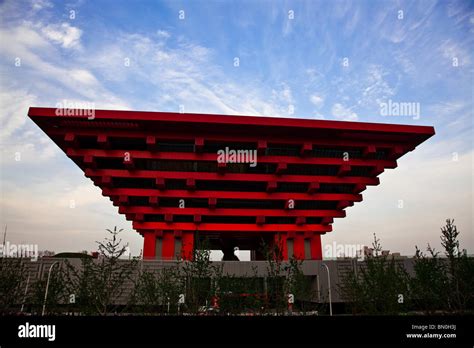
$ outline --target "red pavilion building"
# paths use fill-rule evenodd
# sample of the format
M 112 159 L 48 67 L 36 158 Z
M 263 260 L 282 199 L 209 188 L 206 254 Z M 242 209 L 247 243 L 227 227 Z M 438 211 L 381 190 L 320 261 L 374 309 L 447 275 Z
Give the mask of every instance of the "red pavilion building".
M 321 235 L 331 231 L 334 219 L 346 216 L 345 209 L 362 200 L 362 193 L 368 185 L 379 185 L 378 176 L 386 169 L 396 168 L 398 159 L 434 134 L 434 127 L 387 124 L 265 117 L 125 111 L 94 110 L 92 115 L 81 110 L 67 110 L 31 107 L 28 115 L 102 191 L 133 224 L 133 228 L 144 237 L 143 255 L 145 259 L 191 259 L 198 240 L 208 240 L 211 248 L 224 250 L 224 259 L 232 259 L 234 247 L 253 251 L 251 259 L 263 259 L 260 245 L 278 243 L 282 248 L 284 258 L 322 259 Z M 228 155 L 223 162 L 218 156 L 224 152 Z

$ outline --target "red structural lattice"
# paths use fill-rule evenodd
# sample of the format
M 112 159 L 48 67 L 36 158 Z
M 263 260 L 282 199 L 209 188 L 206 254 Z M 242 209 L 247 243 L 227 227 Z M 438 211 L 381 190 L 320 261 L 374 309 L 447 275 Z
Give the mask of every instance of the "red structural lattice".
M 143 258 L 173 259 L 178 258 L 191 259 L 197 239 L 208 239 L 212 246 L 223 250 L 226 256 L 232 255 L 234 246 L 253 250 L 252 258 L 261 259 L 260 242 L 280 244 L 285 259 L 294 256 L 301 259 L 322 259 L 321 235 L 331 231 L 334 218 L 344 217 L 346 208 L 363 199 L 361 193 L 369 185 L 379 185 L 378 175 L 388 168 L 396 168 L 398 159 L 434 134 L 434 127 L 266 117 L 101 110 L 93 110 L 93 114 L 80 110 L 63 110 L 31 107 L 28 115 L 85 173 L 129 220 L 133 221 L 133 228 L 144 237 Z M 255 151 L 257 162 L 255 166 L 244 163 L 218 162 L 218 151 L 226 149 Z

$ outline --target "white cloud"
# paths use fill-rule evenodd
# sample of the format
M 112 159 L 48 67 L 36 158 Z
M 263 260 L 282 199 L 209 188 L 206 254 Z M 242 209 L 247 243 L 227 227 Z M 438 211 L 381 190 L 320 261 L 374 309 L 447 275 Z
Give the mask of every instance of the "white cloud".
M 284 23 L 283 26 L 282 35 L 285 37 L 292 33 L 292 23 L 294 20 L 295 19 L 290 19 L 287 17 L 283 23 Z
M 365 104 L 368 104 L 376 100 L 385 99 L 395 94 L 395 89 L 384 79 L 389 73 L 385 71 L 382 67 L 375 65 L 371 65 L 368 69 L 365 81 L 364 80 L 365 85 L 369 85 L 363 90 L 362 96 Z
M 28 121 L 27 113 L 30 106 L 37 105 L 39 98 L 36 96 L 22 89 L 18 90 L 7 90 L 0 92 L 0 107 L 3 111 L 0 115 L 0 120 L 3 126 L 0 132 L 0 148 L 1 152 L 0 161 L 0 166 L 5 166 L 9 164 L 26 163 L 32 164 L 37 163 L 41 163 L 55 156 L 58 152 L 57 146 L 52 142 L 42 133 L 37 130 L 35 126 Z M 35 129 L 34 131 L 29 129 Z
M 414 63 L 413 62 L 407 55 L 402 52 L 397 52 L 394 56 L 395 61 L 399 64 L 401 68 L 406 75 L 413 76 L 417 73 L 417 70 Z
M 1 61 L 11 61 L 10 65 L 4 65 L 5 79 L 1 79 L 0 106 L 3 111 L 0 115 L 2 126 L 0 130 L 2 148 L 1 165 L 15 165 L 21 155 L 21 163 L 27 163 L 33 166 L 42 165 L 59 153 L 57 146 L 42 133 L 27 117 L 28 108 L 32 106 L 55 106 L 59 101 L 66 100 L 81 103 L 94 103 L 97 108 L 124 109 L 129 108 L 126 103 L 104 88 L 87 66 L 80 66 L 73 60 L 64 60 L 59 51 L 42 34 L 45 27 L 39 23 L 26 22 L 10 29 L 6 28 L 0 28 L 0 37 L 3 45 L 0 54 Z M 18 66 L 13 65 L 12 57 L 19 57 L 22 65 Z
M 310 83 L 311 83 L 315 82 L 318 78 L 322 78 L 324 77 L 317 69 L 313 68 L 309 68 L 305 70 L 305 73 L 308 78 Z
M 332 99 L 337 101 L 341 104 L 350 105 L 357 105 L 358 109 L 367 109 L 378 110 L 380 102 L 389 98 L 395 94 L 397 90 L 397 86 L 392 86 L 394 79 L 393 73 L 380 65 L 370 64 L 363 69 L 351 70 L 345 74 L 334 77 L 331 81 L 331 86 L 337 91 L 330 94 Z M 317 89 L 322 90 L 327 94 L 325 86 L 321 86 Z M 338 107 L 335 108 L 337 113 Z
M 264 88 L 259 84 L 248 82 L 244 84 L 232 81 L 221 68 L 214 63 L 214 51 L 181 38 L 173 47 L 164 45 L 162 41 L 138 34 L 128 34 L 119 36 L 111 43 L 102 47 L 93 57 L 81 57 L 82 64 L 94 70 L 100 71 L 102 78 L 124 84 L 131 80 L 140 79 L 141 85 L 150 95 L 140 97 L 136 102 L 143 110 L 161 110 L 178 111 L 181 104 L 186 112 L 221 113 L 228 114 L 274 116 L 289 116 L 290 105 L 295 104 L 291 88 L 287 83 L 280 83 L 270 90 Z M 124 58 L 130 59 L 130 67 L 124 66 Z
M 26 114 L 28 107 L 36 103 L 37 97 L 24 90 L 7 91 L 2 89 L 0 92 L 0 107 L 2 111 L 0 114 L 0 118 L 2 125 L 0 133 L 1 134 L 2 142 L 12 142 L 7 140 L 13 132 L 21 128 L 26 123 Z
M 73 69 L 75 70 L 71 70 L 70 74 L 74 79 L 83 84 L 88 85 L 96 85 L 99 83 L 98 82 L 94 75 L 90 72 L 86 70 L 82 69 Z
M 170 34 L 166 31 L 162 30 L 158 30 L 156 34 L 160 38 L 166 39 L 170 37 Z
M 31 3 L 32 3 L 32 7 L 34 11 L 38 11 L 47 8 L 52 8 L 53 6 L 53 5 L 50 1 L 46 0 L 32 0 Z
M 360 18 L 360 11 L 361 13 L 360 7 L 357 7 L 356 9 L 352 11 L 351 16 L 350 18 L 347 18 L 346 23 L 344 30 L 346 34 L 352 34 L 358 23 Z
M 0 28 L 0 36 L 3 45 L 0 56 L 6 60 L 10 60 L 14 57 L 19 57 L 21 61 L 21 66 L 14 69 L 27 69 L 28 74 L 18 74 L 13 71 L 14 78 L 5 80 L 14 86 L 8 87 L 15 89 L 15 85 L 21 86 L 28 82 L 31 90 L 36 88 L 36 94 L 42 96 L 42 103 L 55 103 L 61 99 L 69 99 L 81 97 L 87 101 L 105 100 L 113 104 L 127 104 L 110 92 L 99 82 L 90 69 L 90 65 L 84 66 L 80 60 L 81 53 L 77 50 L 75 59 L 65 61 L 54 45 L 40 35 L 45 27 L 40 23 L 24 22 L 20 25 L 10 29 Z M 28 80 L 21 80 L 21 77 L 31 76 Z M 68 38 L 66 46 L 73 44 Z M 54 27 L 60 24 L 49 24 Z
M 281 83 L 281 84 L 278 89 L 273 89 L 272 92 L 272 96 L 273 96 L 275 100 L 281 101 L 288 104 L 293 104 L 294 100 L 293 99 L 291 88 L 285 83 Z
M 469 65 L 471 61 L 470 56 L 467 50 L 462 47 L 457 43 L 450 39 L 444 41 L 439 45 L 438 49 L 441 53 L 444 58 L 446 58 L 447 62 L 451 65 L 453 64 L 453 59 L 457 59 L 459 66 Z
M 132 230 L 130 222 L 126 221 L 123 216 L 117 214 L 116 207 L 112 206 L 111 202 L 102 196 L 99 188 L 94 186 L 90 180 L 83 177 L 79 170 L 73 166 L 66 170 L 61 170 L 56 173 L 50 172 L 45 168 L 34 175 L 34 184 L 30 183 L 32 177 L 21 175 L 24 170 L 23 166 L 28 167 L 28 163 L 17 163 L 19 174 L 14 182 L 7 180 L 2 181 L 4 199 L 0 203 L 0 219 L 2 224 L 8 224 L 8 241 L 17 243 L 24 242 L 39 244 L 39 248 L 60 251 L 97 250 L 96 240 L 102 240 L 105 236 L 105 228 L 112 228 L 115 224 L 126 229 L 122 237 L 125 243 L 130 242 L 134 254 L 138 254 L 143 242 L 142 238 Z M 54 181 L 54 185 L 49 184 Z
M 332 114 L 337 120 L 350 121 L 357 121 L 358 117 L 358 115 L 349 108 L 344 107 L 341 103 L 337 103 L 335 104 L 334 104 L 331 110 Z
M 427 105 L 427 111 L 426 113 L 438 121 L 442 122 L 446 126 L 437 131 L 446 132 L 450 132 L 459 135 L 455 138 L 461 139 L 460 135 L 464 133 L 472 133 L 473 125 L 473 101 L 465 101 L 461 99 L 451 100 L 452 101 L 441 102 L 431 105 Z M 451 144 L 453 144 L 455 139 L 450 139 Z
M 324 104 L 324 98 L 316 94 L 314 94 L 310 96 L 310 102 L 315 105 L 315 106 L 319 108 L 320 107 Z
M 60 44 L 64 48 L 76 48 L 80 47 L 80 39 L 82 32 L 79 28 L 71 26 L 69 23 L 64 22 L 60 24 L 50 24 L 42 28 L 42 32 L 47 38 L 55 43 Z
M 12 52 L 13 55 L 14 51 L 18 52 L 13 56 L 24 58 L 21 54 L 23 50 L 19 49 L 22 47 L 27 46 L 32 49 L 45 49 L 49 44 L 35 29 L 33 23 L 25 21 L 23 24 L 13 28 L 4 28 L 0 29 L 0 37 L 3 43 L 2 48 L 2 52 Z

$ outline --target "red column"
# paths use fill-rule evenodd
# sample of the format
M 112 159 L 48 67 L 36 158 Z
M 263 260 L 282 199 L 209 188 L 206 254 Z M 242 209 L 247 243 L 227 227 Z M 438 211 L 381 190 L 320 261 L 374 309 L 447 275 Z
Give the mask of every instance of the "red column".
M 301 233 L 296 233 L 294 240 L 294 246 L 293 244 L 294 254 L 295 258 L 302 260 L 306 259 L 305 258 L 304 238 L 304 235 Z
M 162 259 L 165 260 L 172 260 L 176 258 L 174 254 L 175 247 L 174 244 L 174 231 L 165 231 L 163 232 L 162 245 Z
M 315 233 L 311 238 L 311 258 L 314 260 L 322 260 L 322 252 L 321 235 Z
M 194 246 L 194 232 L 190 231 L 183 231 L 182 234 L 182 258 L 185 260 L 193 260 Z
M 155 245 L 156 241 L 156 237 L 154 232 L 150 231 L 151 232 L 144 232 L 144 237 L 143 258 L 146 259 L 154 259 L 156 254 Z
M 283 260 L 288 260 L 287 238 L 287 237 L 286 233 L 275 233 L 274 238 L 274 242 L 281 250 L 283 258 Z

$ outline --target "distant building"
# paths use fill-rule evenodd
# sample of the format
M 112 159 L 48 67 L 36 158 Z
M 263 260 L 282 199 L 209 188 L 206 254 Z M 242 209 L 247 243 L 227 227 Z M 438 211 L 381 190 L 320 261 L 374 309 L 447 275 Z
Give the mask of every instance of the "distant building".
M 53 251 L 46 250 L 42 251 L 39 251 L 38 254 L 39 257 L 51 257 L 55 255 L 55 252 Z

